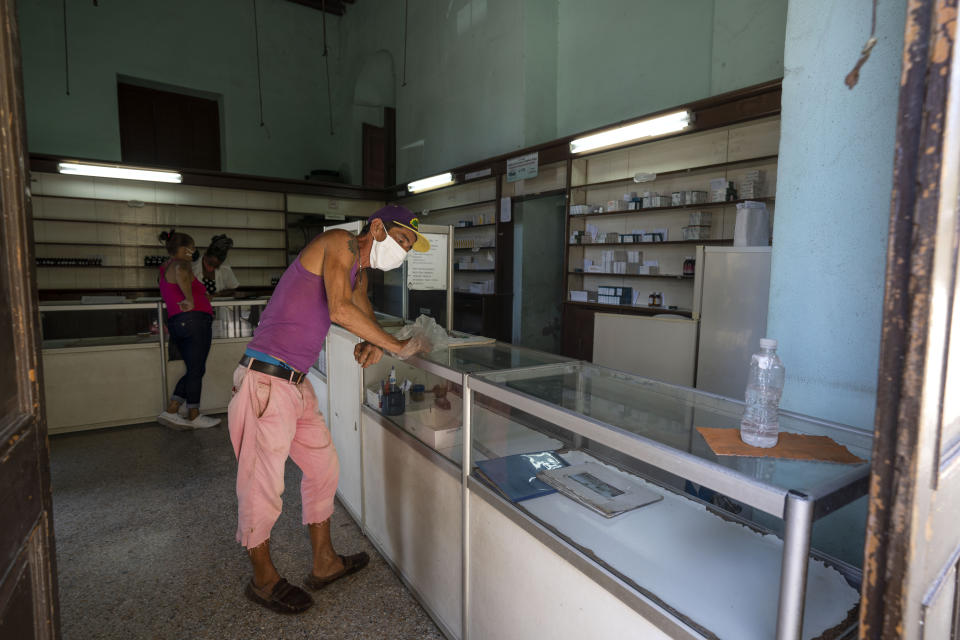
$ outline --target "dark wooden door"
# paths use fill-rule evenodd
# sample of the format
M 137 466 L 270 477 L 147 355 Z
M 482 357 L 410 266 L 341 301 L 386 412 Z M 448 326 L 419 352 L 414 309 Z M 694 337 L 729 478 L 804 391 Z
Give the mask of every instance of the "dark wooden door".
M 898 117 L 879 378 L 861 613 L 860 639 L 893 638 L 933 640 L 960 639 L 960 269 L 960 67 L 955 63 L 957 0 L 909 0 Z
M 388 107 L 384 107 L 383 114 L 384 125 L 380 127 L 367 123 L 362 123 L 362 182 L 364 186 L 381 188 L 394 186 L 395 182 L 396 150 L 396 116 L 395 109 Z
M 386 153 L 387 135 L 384 127 L 379 127 L 363 122 L 362 129 L 362 154 L 363 186 L 383 188 L 387 186 L 386 181 Z
M 47 639 L 60 637 L 56 592 L 49 473 L 49 456 L 42 397 L 35 273 L 32 263 L 32 242 L 21 71 L 15 0 L 0 0 L 0 175 L 0 322 L 0 494 L 0 639 Z
M 219 103 L 215 100 L 119 82 L 118 87 L 118 105 L 122 161 L 126 163 L 184 169 L 200 169 L 217 171 L 221 170 Z

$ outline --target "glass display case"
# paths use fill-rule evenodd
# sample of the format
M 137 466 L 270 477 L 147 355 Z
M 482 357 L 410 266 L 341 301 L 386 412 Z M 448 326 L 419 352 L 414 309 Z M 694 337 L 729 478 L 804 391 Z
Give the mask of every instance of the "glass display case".
M 105 304 L 56 303 L 40 303 L 39 308 L 42 342 L 41 348 L 45 349 L 144 344 L 157 343 L 159 339 L 159 324 L 158 307 L 156 302 L 144 302 Z
M 576 361 L 486 372 L 478 370 L 464 379 L 466 409 L 464 438 L 472 445 L 463 449 L 465 486 L 500 504 L 505 513 L 534 522 L 703 636 L 744 639 L 845 637 L 855 627 L 859 596 L 860 570 L 831 556 L 831 543 L 848 532 L 819 536 L 824 543 L 811 546 L 812 524 L 830 514 L 833 522 L 865 522 L 866 507 L 855 499 L 867 494 L 872 435 L 857 429 L 781 411 L 780 428 L 783 432 L 829 437 L 861 460 L 850 464 L 766 457 L 717 456 L 696 427 L 738 427 L 744 406 L 741 402 Z M 492 474 L 483 461 L 518 453 L 550 452 L 574 471 L 535 476 L 551 482 L 542 495 L 526 500 L 510 493 L 511 465 L 506 477 Z M 597 506 L 634 489 L 637 494 L 652 494 L 651 503 L 610 517 Z
M 428 446 L 458 466 L 462 457 L 461 432 L 463 411 L 462 388 L 464 375 L 469 373 L 568 362 L 564 357 L 497 342 L 488 344 L 441 349 L 403 361 L 387 355 L 378 363 L 364 370 L 364 404 Z M 510 434 L 499 439 L 489 451 L 493 455 L 504 455 L 519 448 L 559 443 L 519 425 Z M 397 390 L 389 387 L 392 372 Z
M 211 301 L 214 311 L 214 321 L 212 327 L 214 340 L 233 338 L 250 338 L 258 325 L 261 314 L 270 297 L 263 297 L 255 299 L 245 299 L 219 298 Z
M 125 302 L 122 297 L 101 296 L 93 299 L 39 304 L 48 424 L 51 433 L 152 422 L 168 401 L 170 391 L 185 370 L 185 365 L 169 339 L 164 304 L 155 296 Z M 201 409 L 208 412 L 222 411 L 229 401 L 232 385 L 231 374 L 256 327 L 268 298 L 218 298 L 213 300 L 214 320 L 212 325 L 213 341 L 207 358 Z
M 113 346 L 156 343 L 161 341 L 159 327 L 166 322 L 167 316 L 163 303 L 157 298 L 142 298 L 137 301 L 108 303 L 59 302 L 41 302 L 39 308 L 43 349 Z M 213 340 L 251 337 L 259 321 L 260 314 L 270 298 L 265 297 L 252 299 L 217 298 L 211 302 L 214 309 Z

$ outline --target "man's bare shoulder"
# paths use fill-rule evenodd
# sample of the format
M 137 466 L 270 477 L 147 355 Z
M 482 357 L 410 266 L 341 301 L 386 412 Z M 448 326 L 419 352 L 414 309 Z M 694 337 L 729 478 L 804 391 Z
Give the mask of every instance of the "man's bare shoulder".
M 303 250 L 300 257 L 302 265 L 309 271 L 322 276 L 324 260 L 329 257 L 345 263 L 351 264 L 359 258 L 359 253 L 356 235 L 342 229 L 333 229 L 320 234 L 313 239 Z

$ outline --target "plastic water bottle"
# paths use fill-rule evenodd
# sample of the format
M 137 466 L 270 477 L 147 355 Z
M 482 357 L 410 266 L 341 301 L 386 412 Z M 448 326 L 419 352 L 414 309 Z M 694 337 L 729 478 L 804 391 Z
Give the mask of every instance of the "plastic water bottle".
M 761 351 L 752 356 L 745 400 L 747 405 L 740 426 L 740 435 L 743 442 L 756 447 L 769 448 L 777 444 L 779 432 L 778 407 L 784 384 L 785 368 L 776 353 L 777 341 L 773 339 L 763 338 L 760 342 Z

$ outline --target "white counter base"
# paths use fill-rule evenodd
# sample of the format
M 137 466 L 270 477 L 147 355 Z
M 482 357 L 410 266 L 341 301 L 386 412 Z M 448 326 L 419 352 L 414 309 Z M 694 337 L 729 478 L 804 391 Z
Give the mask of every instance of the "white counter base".
M 710 513 L 704 506 L 630 475 L 649 489 L 664 496 L 664 500 L 610 519 L 600 516 L 561 494 L 553 494 L 521 503 L 532 515 L 559 529 L 561 524 L 564 534 L 674 609 L 719 637 L 740 640 L 766 640 L 775 637 L 783 541 L 775 536 L 763 534 Z M 839 572 L 816 560 L 809 560 L 803 639 L 814 638 L 842 621 L 859 600 L 859 593 L 850 586 Z M 571 464 L 598 460 L 587 454 L 576 451 L 562 455 Z M 627 475 L 606 464 L 615 473 Z

